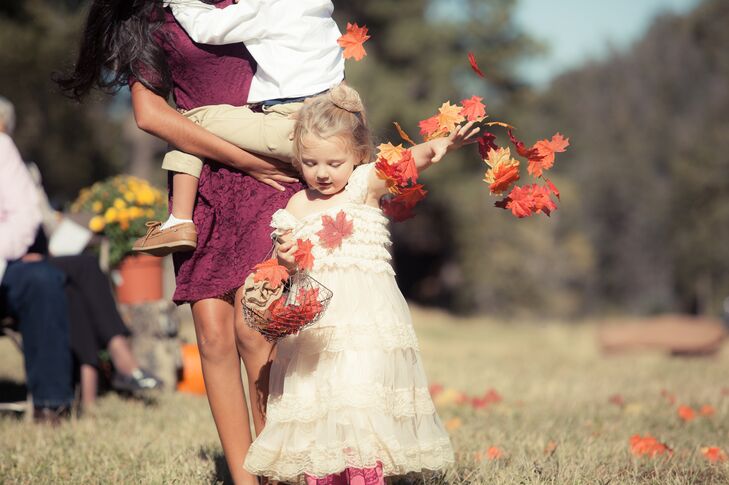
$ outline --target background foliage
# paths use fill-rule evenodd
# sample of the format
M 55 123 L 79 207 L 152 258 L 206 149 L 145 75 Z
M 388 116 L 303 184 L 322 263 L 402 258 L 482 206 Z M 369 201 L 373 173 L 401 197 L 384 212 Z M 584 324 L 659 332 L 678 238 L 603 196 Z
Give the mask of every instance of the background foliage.
M 466 151 L 423 175 L 430 194 L 413 220 L 394 227 L 396 267 L 402 288 L 409 298 L 459 311 L 572 317 L 597 312 L 649 313 L 676 310 L 718 313 L 722 299 L 729 294 L 729 59 L 725 54 L 729 44 L 729 3 L 719 0 L 707 0 L 687 16 L 663 16 L 633 48 L 563 75 L 542 91 L 522 84 L 513 69 L 516 62 L 542 48 L 513 25 L 514 0 L 463 0 L 459 14 L 444 18 L 436 0 L 374 0 L 336 3 L 336 16 L 342 30 L 348 20 L 368 25 L 371 34 L 364 62 L 347 64 L 347 80 L 361 91 L 379 140 L 400 142 L 390 123 L 397 120 L 414 138 L 418 133 L 417 122 L 431 115 L 444 100 L 455 102 L 475 94 L 485 98 L 491 118 L 513 122 L 528 144 L 559 131 L 570 137 L 572 145 L 551 175 L 562 191 L 562 207 L 550 218 L 515 219 L 494 207 L 482 178 L 485 168 L 473 150 Z M 11 46 L 0 50 L 0 94 L 10 98 L 18 107 L 19 123 L 16 140 L 24 156 L 39 163 L 51 196 L 58 201 L 72 200 L 82 186 L 132 167 L 130 149 L 123 136 L 122 122 L 129 117 L 127 100 L 99 96 L 81 105 L 63 99 L 51 84 L 50 72 L 71 65 L 86 2 L 38 0 L 0 1 L 0 45 Z M 465 58 L 473 50 L 487 77 L 484 82 L 472 74 Z

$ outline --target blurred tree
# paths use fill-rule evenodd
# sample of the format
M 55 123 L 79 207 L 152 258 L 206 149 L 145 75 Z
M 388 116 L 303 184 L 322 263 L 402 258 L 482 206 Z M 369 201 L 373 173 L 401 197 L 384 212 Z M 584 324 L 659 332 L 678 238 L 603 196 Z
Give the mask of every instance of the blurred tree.
M 391 122 L 398 121 L 415 140 L 419 140 L 417 122 L 434 114 L 444 101 L 456 102 L 473 95 L 483 96 L 491 111 L 505 118 L 504 109 L 523 87 L 512 69 L 521 56 L 539 51 L 540 47 L 514 25 L 512 18 L 515 0 L 409 1 L 372 0 L 365 2 L 336 3 L 335 14 L 342 31 L 349 21 L 367 25 L 371 38 L 365 45 L 369 56 L 359 63 L 347 61 L 347 80 L 362 93 L 374 131 L 382 141 L 402 142 Z M 422 303 L 444 305 L 459 310 L 494 309 L 493 288 L 518 261 L 518 250 L 510 251 L 511 264 L 502 266 L 489 252 L 491 243 L 498 244 L 497 230 L 489 224 L 503 215 L 488 206 L 492 203 L 482 181 L 484 168 L 473 148 L 467 148 L 442 165 L 432 169 L 423 176 L 430 195 L 418 208 L 416 218 L 393 226 L 395 242 L 394 258 L 400 284 L 406 296 Z M 468 51 L 474 53 L 487 76 L 483 81 L 472 72 L 467 59 Z
M 729 3 L 721 0 L 706 1 L 687 16 L 663 16 L 628 53 L 613 55 L 610 59 L 562 76 L 531 107 L 531 129 L 541 124 L 559 127 L 572 136 L 573 144 L 558 173 L 575 181 L 575 200 L 565 200 L 563 212 L 571 212 L 569 227 L 583 228 L 595 253 L 596 271 L 583 283 L 597 309 L 642 312 L 674 310 L 718 312 L 720 301 L 729 294 L 729 124 L 729 33 L 725 28 L 729 21 Z
M 12 1 L 0 3 L 0 72 L 0 93 L 15 104 L 18 122 L 14 137 L 24 158 L 35 161 L 43 172 L 46 189 L 55 201 L 65 201 L 74 198 L 79 188 L 120 170 L 126 157 L 124 145 L 120 141 L 118 123 L 111 118 L 107 109 L 110 99 L 92 99 L 82 104 L 76 104 L 61 96 L 51 78 L 52 71 L 68 66 L 76 49 L 84 13 L 80 8 L 80 2 L 71 0 L 61 2 L 46 0 L 29 0 L 24 2 Z

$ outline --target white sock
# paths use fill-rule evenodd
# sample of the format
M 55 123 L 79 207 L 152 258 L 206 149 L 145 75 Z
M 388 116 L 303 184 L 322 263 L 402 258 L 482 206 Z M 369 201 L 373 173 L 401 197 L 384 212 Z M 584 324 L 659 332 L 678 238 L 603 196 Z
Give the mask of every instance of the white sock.
M 170 214 L 168 219 L 164 222 L 160 228 L 162 230 L 172 227 L 179 224 L 189 222 L 194 222 L 190 219 L 179 219 L 174 216 L 175 215 Z

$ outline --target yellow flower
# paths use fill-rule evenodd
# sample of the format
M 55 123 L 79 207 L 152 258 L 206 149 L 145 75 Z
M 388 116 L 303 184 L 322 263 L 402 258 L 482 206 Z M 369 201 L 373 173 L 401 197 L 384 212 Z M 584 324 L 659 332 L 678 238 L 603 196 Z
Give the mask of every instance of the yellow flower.
M 128 191 L 124 193 L 124 199 L 129 203 L 133 203 L 135 200 L 135 195 L 133 192 L 129 191 Z
M 147 218 L 151 218 L 154 217 L 154 210 L 152 209 L 147 209 L 145 213 L 145 214 Z
M 140 217 L 144 214 L 143 213 L 142 209 L 137 206 L 134 206 L 128 209 L 130 219 L 135 219 Z
M 92 210 L 97 214 L 101 212 L 103 208 L 103 205 L 101 201 L 94 201 L 92 204 Z
M 115 200 L 113 205 L 116 209 L 121 210 L 126 208 L 126 203 L 124 200 L 117 198 Z
M 106 223 L 104 217 L 100 216 L 97 215 L 92 218 L 89 223 L 89 229 L 94 232 L 101 232 L 104 228 Z
M 116 208 L 112 207 L 111 207 L 106 210 L 106 211 L 104 215 L 104 218 L 107 224 L 111 223 L 116 222 L 118 216 L 118 212 Z

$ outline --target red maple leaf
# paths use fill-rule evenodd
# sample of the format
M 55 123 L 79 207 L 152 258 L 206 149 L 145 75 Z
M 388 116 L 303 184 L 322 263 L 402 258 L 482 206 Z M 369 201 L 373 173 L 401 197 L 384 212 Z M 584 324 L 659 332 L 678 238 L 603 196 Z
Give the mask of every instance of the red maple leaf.
M 364 42 L 370 38 L 368 34 L 368 28 L 365 26 L 360 27 L 356 24 L 347 23 L 347 28 L 346 33 L 337 40 L 338 44 L 344 49 L 343 55 L 345 59 L 353 58 L 357 61 L 359 61 L 367 54 L 363 46 Z
M 403 204 L 409 208 L 415 207 L 414 206 L 427 195 L 427 191 L 423 189 L 423 184 L 416 184 L 410 187 L 402 188 L 399 194 L 394 199 Z
M 434 134 L 439 128 L 438 114 L 424 120 L 420 121 L 418 125 L 420 128 L 420 132 L 422 136 L 427 137 Z
M 483 159 L 487 159 L 489 150 L 495 150 L 499 148 L 495 143 L 496 136 L 489 132 L 484 132 L 482 136 L 478 140 L 478 144 L 479 152 L 482 158 Z
M 415 161 L 410 150 L 406 150 L 400 159 L 395 165 L 399 185 L 404 186 L 409 181 L 416 183 L 418 176 L 417 166 L 415 165 Z
M 395 165 L 389 163 L 387 159 L 381 157 L 375 164 L 376 175 L 381 179 L 385 181 L 386 186 L 391 193 L 398 193 L 401 182 Z
M 294 254 L 294 258 L 298 268 L 301 270 L 308 270 L 312 269 L 314 261 L 314 257 L 311 253 L 313 247 L 313 243 L 309 240 L 297 239 L 297 248 Z
M 500 194 L 505 191 L 520 178 L 519 169 L 518 165 L 501 164 L 493 169 L 493 182 L 490 183 L 489 187 L 491 194 Z
M 288 270 L 283 266 L 279 264 L 277 258 L 272 258 L 259 264 L 254 267 L 254 282 L 267 281 L 272 288 L 276 288 L 289 277 Z
M 322 246 L 331 250 L 341 246 L 342 240 L 350 236 L 353 232 L 353 222 L 347 219 L 346 214 L 342 211 L 337 213 L 336 218 L 326 215 L 322 215 L 322 229 L 316 233 L 319 237 Z
M 543 213 L 549 216 L 553 211 L 557 209 L 556 205 L 550 197 L 551 191 L 549 187 L 545 186 L 540 186 L 536 184 L 531 184 L 531 192 L 534 203 L 533 210 L 537 213 Z
M 394 199 L 384 199 L 381 203 L 381 208 L 384 214 L 396 222 L 401 222 L 410 218 L 414 217 L 414 213 L 412 211 L 412 207 L 409 207 L 401 201 Z
M 471 67 L 476 74 L 481 77 L 484 78 L 485 76 L 478 66 L 476 61 L 475 56 L 472 52 L 468 52 L 468 59 Z
M 507 198 L 497 203 L 497 207 L 501 207 L 510 210 L 514 216 L 521 218 L 528 217 L 533 214 L 534 200 L 531 191 L 528 187 L 523 188 L 516 186 L 512 190 Z
M 465 99 L 461 101 L 462 108 L 460 114 L 466 117 L 467 121 L 476 121 L 481 119 L 486 116 L 486 106 L 482 103 L 483 97 L 473 96 L 469 99 Z

